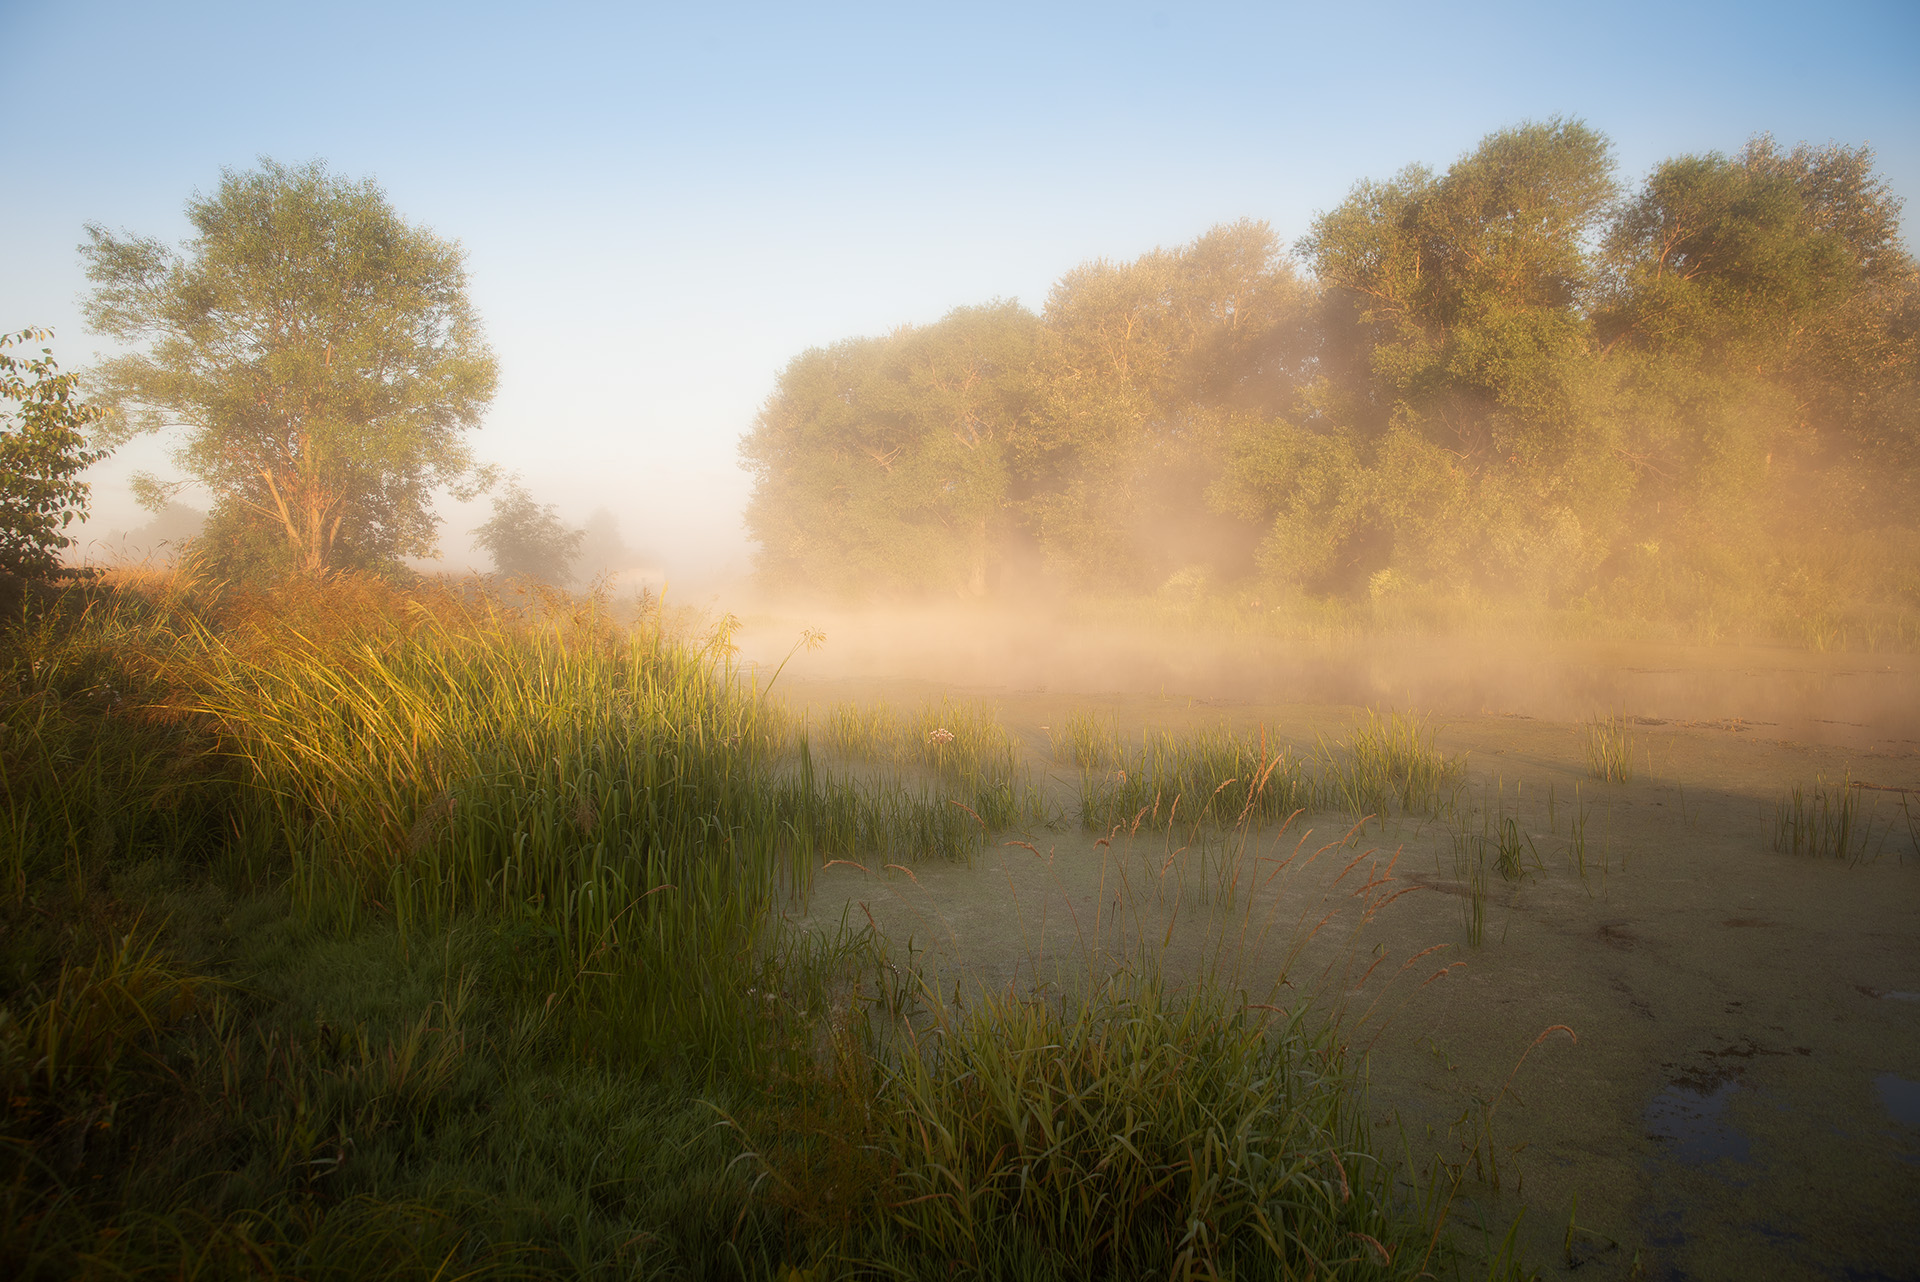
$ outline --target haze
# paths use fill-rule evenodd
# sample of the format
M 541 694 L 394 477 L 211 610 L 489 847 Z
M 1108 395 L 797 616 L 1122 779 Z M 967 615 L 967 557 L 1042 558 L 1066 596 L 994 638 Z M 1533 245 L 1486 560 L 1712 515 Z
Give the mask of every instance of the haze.
M 477 447 L 577 523 L 607 507 L 627 544 L 667 574 L 706 581 L 746 569 L 750 550 L 739 518 L 750 487 L 735 450 L 783 365 L 805 348 L 936 320 L 955 306 L 1006 297 L 1036 309 L 1059 274 L 1096 256 L 1125 260 L 1235 218 L 1267 219 L 1288 243 L 1362 177 L 1386 177 L 1414 160 L 1442 169 L 1492 129 L 1557 114 L 1586 119 L 1613 139 L 1624 180 L 1681 151 L 1736 151 L 1750 135 L 1873 146 L 1879 171 L 1906 204 L 1909 244 L 1920 186 L 1920 13 L 1908 5 L 1614 7 L 1597 28 L 1583 15 L 1490 5 L 1467 17 L 1408 6 L 1060 7 L 1043 14 L 983 5 L 923 15 L 845 5 L 824 16 L 765 6 L 719 14 L 574 6 L 555 11 L 351 5 L 275 13 L 257 6 L 0 6 L 11 121 L 0 150 L 15 196 L 0 213 L 0 328 L 55 326 L 55 354 L 71 369 L 102 349 L 77 312 L 85 280 L 74 248 L 86 220 L 179 240 L 184 199 L 263 155 L 379 179 L 404 217 L 462 242 L 504 380 Z M 166 467 L 164 446 L 145 440 L 96 469 L 90 539 L 146 523 L 126 487 L 133 470 Z M 474 564 L 467 537 L 487 508 L 442 502 L 444 567 Z

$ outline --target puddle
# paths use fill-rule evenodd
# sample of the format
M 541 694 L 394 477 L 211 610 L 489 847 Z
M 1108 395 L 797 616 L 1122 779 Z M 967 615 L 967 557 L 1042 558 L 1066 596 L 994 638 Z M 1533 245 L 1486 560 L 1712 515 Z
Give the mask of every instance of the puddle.
M 1749 1159 L 1749 1142 L 1746 1135 L 1726 1121 L 1723 1115 L 1730 1099 L 1738 1089 L 1738 1082 L 1730 1076 L 1717 1079 L 1685 1080 L 1673 1083 L 1654 1097 L 1646 1109 L 1644 1121 L 1648 1137 L 1662 1143 L 1668 1159 L 1689 1164 L 1702 1164 L 1724 1158 L 1743 1163 Z
M 1876 1075 L 1875 1082 L 1882 1104 L 1895 1121 L 1904 1126 L 1920 1129 L 1920 1082 L 1889 1073 Z

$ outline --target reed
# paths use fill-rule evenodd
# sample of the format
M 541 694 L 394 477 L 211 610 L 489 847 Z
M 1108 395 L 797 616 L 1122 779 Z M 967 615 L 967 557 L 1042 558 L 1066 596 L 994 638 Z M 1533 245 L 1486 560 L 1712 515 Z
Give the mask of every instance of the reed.
M 410 592 L 345 580 L 277 595 L 101 593 L 22 620 L 0 640 L 5 929 L 18 969 L 0 1012 L 0 1060 L 10 1104 L 0 1142 L 0 1262 L 11 1275 L 491 1276 L 858 1272 L 945 1278 L 958 1257 L 979 1275 L 1128 1276 L 1144 1271 L 1414 1276 L 1429 1229 L 1370 1152 L 1357 1079 L 1331 1024 L 1249 1006 L 1230 984 L 1158 987 L 1147 969 L 1047 1006 L 1010 997 L 951 1006 L 870 932 L 798 933 L 782 915 L 832 858 L 963 859 L 1036 804 L 1009 737 L 979 704 L 830 716 L 818 740 L 733 659 L 728 629 L 684 643 L 658 621 L 617 627 L 595 602 L 538 598 L 511 606 L 476 590 Z M 1209 741 L 1143 743 L 1140 758 L 1216 833 L 1217 876 L 1239 885 L 1249 832 L 1321 787 L 1307 761 L 1225 734 Z M 164 925 L 119 898 L 145 884 L 168 909 Z
M 1189 827 L 1229 828 L 1246 820 L 1257 826 L 1278 822 L 1301 810 L 1342 812 L 1357 817 L 1395 814 L 1440 815 L 1451 811 L 1464 780 L 1464 761 L 1441 754 L 1433 745 L 1433 730 L 1423 721 L 1395 714 L 1383 719 L 1372 713 L 1341 743 L 1320 742 L 1313 754 L 1296 754 L 1270 740 L 1267 728 L 1241 734 L 1224 727 L 1177 736 L 1164 732 L 1145 732 L 1139 748 L 1110 758 L 1114 768 L 1082 774 L 1082 825 L 1096 831 L 1124 824 L 1185 822 Z
M 1061 726 L 1050 731 L 1050 749 L 1054 761 L 1075 766 L 1083 770 L 1105 769 L 1118 763 L 1126 751 L 1111 722 L 1090 711 L 1077 710 L 1069 714 Z
M 1873 840 L 1876 817 L 1872 805 L 1863 799 L 1860 790 L 1845 778 L 1837 786 L 1818 779 L 1811 788 L 1793 787 L 1776 801 L 1774 847 L 1777 852 L 1858 863 L 1866 859 Z M 1880 847 L 1884 847 L 1886 833 L 1881 834 Z
M 1452 811 L 1465 776 L 1464 760 L 1445 756 L 1434 745 L 1434 731 L 1428 720 L 1395 712 L 1384 719 L 1370 709 L 1364 722 L 1353 728 L 1341 753 L 1322 743 L 1323 779 L 1331 795 L 1347 813 L 1357 815 L 1399 813 L 1439 817 Z
M 1610 715 L 1604 718 L 1595 717 L 1585 723 L 1584 730 L 1586 754 L 1589 772 L 1593 777 L 1607 782 L 1630 783 L 1633 775 L 1633 758 L 1634 743 L 1627 730 L 1627 721 L 1619 715 Z

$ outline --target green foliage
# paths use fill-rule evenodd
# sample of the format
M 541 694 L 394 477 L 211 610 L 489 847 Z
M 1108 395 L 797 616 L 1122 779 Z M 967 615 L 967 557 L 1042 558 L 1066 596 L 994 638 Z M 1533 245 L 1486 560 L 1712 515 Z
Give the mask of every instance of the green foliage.
M 1360 818 L 1402 814 L 1441 815 L 1451 810 L 1464 775 L 1464 760 L 1441 753 L 1434 745 L 1432 728 L 1422 720 L 1395 713 L 1383 719 L 1372 713 L 1340 743 L 1320 742 L 1312 755 L 1297 754 L 1270 740 L 1264 726 L 1256 733 L 1237 733 L 1226 727 L 1177 736 L 1170 733 L 1145 734 L 1138 750 L 1128 750 L 1084 723 L 1070 723 L 1066 744 L 1083 764 L 1081 816 L 1084 826 L 1096 830 L 1182 824 L 1197 835 L 1203 828 L 1225 829 L 1282 822 L 1300 810 L 1336 811 Z
M 985 594 L 1007 535 L 1008 449 L 1031 395 L 1030 375 L 1035 319 L 1014 303 L 959 309 L 934 326 L 808 352 L 792 361 L 740 452 L 756 483 L 747 523 L 764 550 L 760 569 L 771 581 L 804 581 L 843 591 L 857 588 Z
M 1296 1018 L 1275 1018 L 1212 994 L 1180 1001 L 1146 985 L 1143 991 L 1104 991 L 1068 1008 L 1007 997 L 991 999 L 885 1067 L 877 1082 L 876 1120 L 886 1149 L 900 1156 L 883 1232 L 909 1257 L 964 1260 L 982 1277 L 1004 1277 L 1052 1261 L 1039 1277 L 1292 1277 L 1332 1270 L 1353 1278 L 1416 1276 L 1421 1245 L 1395 1213 L 1390 1172 L 1364 1148 L 1365 1127 L 1337 1047 Z
M 61 373 L 48 348 L 35 357 L 14 356 L 6 350 L 14 345 L 51 338 L 50 331 L 29 329 L 0 336 L 0 572 L 31 578 L 49 577 L 59 566 L 58 553 L 74 541 L 62 532 L 86 513 L 89 489 L 79 474 L 106 455 L 106 450 L 88 448 L 86 432 L 105 412 L 77 397 L 77 376 Z
M 1145 979 L 1040 1006 L 1008 998 L 950 1007 L 870 934 L 801 935 L 779 911 L 824 858 L 857 853 L 860 832 L 919 824 L 900 857 L 933 855 L 950 804 L 879 781 L 828 778 L 791 719 L 723 657 L 605 622 L 339 576 L 215 594 L 180 577 L 79 589 L 0 633 L 0 852 L 0 1270 L 9 1276 L 576 1277 L 875 1274 L 1075 1277 L 1173 1269 L 1284 1277 L 1337 1264 L 1353 1276 L 1418 1276 L 1441 1228 L 1404 1200 L 1371 1148 L 1356 1075 L 1332 1029 L 1299 1001 L 1282 1017 L 1222 988 L 1172 995 Z M 984 708 L 930 707 L 917 718 L 867 717 L 911 734 L 850 736 L 933 774 L 996 758 L 1004 737 Z
M 1865 148 L 1749 145 L 1739 154 L 1673 157 L 1630 188 L 1617 180 L 1608 140 L 1581 121 L 1555 119 L 1497 131 L 1441 172 L 1414 165 L 1387 181 L 1363 181 L 1296 246 L 1314 278 L 1302 281 L 1265 224 L 1238 222 L 1129 262 L 1094 261 L 1061 276 L 1038 319 L 1006 307 L 956 312 L 940 325 L 799 357 L 743 449 L 759 477 L 748 518 L 769 578 L 848 591 L 981 591 L 1042 566 L 1054 585 L 1139 594 L 1205 582 L 1292 601 L 1308 593 L 1411 603 L 1487 602 L 1638 617 L 1714 633 L 1725 619 L 1785 640 L 1835 631 L 1822 618 L 1914 617 L 1920 597 L 1897 555 L 1803 586 L 1808 546 L 1910 542 L 1920 508 L 1920 277 L 1900 236 L 1900 208 Z M 991 424 L 992 466 L 978 473 L 917 468 L 957 422 Z M 991 319 L 1013 335 L 989 370 L 944 354 Z
M 461 248 L 402 221 L 376 185 L 337 178 L 318 163 L 292 168 L 266 161 L 254 172 L 225 171 L 213 195 L 193 197 L 186 208 L 196 236 L 177 254 L 160 242 L 91 225 L 82 252 L 95 287 L 86 308 L 92 326 L 137 350 L 105 362 L 97 373 L 102 394 L 122 411 L 122 434 L 179 428 L 181 468 L 217 496 L 216 533 L 273 530 L 298 568 L 310 575 L 358 564 L 386 565 L 434 550 L 433 486 L 460 486 L 474 471 L 464 434 L 475 428 L 495 388 L 496 367 L 469 301 Z
M 493 500 L 493 516 L 474 531 L 476 545 L 490 553 L 498 573 L 552 585 L 564 585 L 573 578 L 572 565 L 578 557 L 587 531 L 564 526 L 553 505 L 539 505 L 517 480 L 511 480 Z
M 1632 782 L 1635 744 L 1628 732 L 1628 721 L 1617 714 L 1591 719 L 1583 726 L 1586 756 L 1589 772 L 1593 777 L 1604 781 L 1625 783 Z

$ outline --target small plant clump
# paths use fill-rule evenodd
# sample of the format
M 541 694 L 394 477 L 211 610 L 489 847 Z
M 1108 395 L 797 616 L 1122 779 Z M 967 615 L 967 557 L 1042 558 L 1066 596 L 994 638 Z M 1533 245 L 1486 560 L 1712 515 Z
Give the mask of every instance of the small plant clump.
M 1872 805 L 1864 800 L 1859 787 L 1845 778 L 1837 786 L 1818 779 L 1811 788 L 1793 787 L 1776 801 L 1774 850 L 1782 853 L 1857 863 L 1866 859 L 1876 823 Z M 1892 827 L 1882 834 L 1882 846 Z
M 1628 720 L 1616 714 L 1602 718 L 1596 717 L 1585 723 L 1585 745 L 1589 772 L 1594 778 L 1609 782 L 1630 783 L 1633 776 L 1633 741 L 1627 731 Z
M 1125 753 L 1125 749 L 1113 726 L 1090 711 L 1080 710 L 1069 714 L 1061 727 L 1050 730 L 1050 748 L 1054 761 L 1087 770 L 1099 770 L 1115 765 Z

